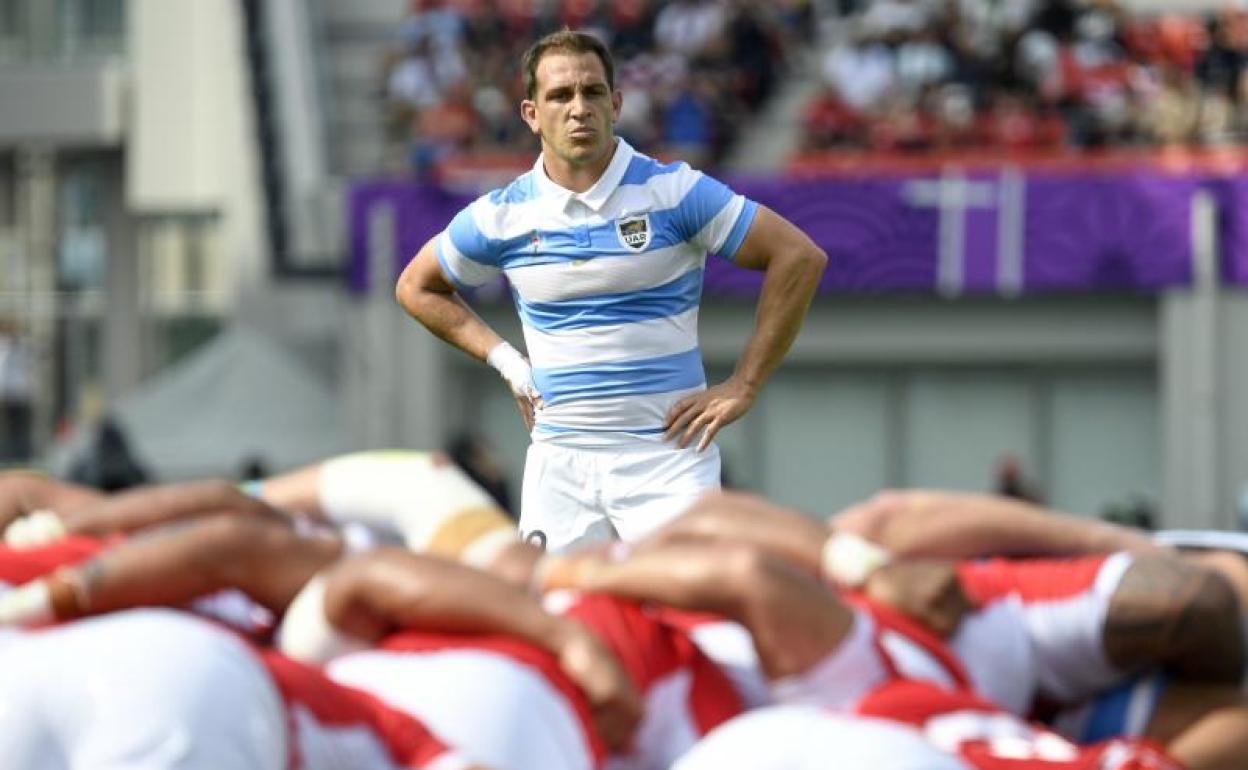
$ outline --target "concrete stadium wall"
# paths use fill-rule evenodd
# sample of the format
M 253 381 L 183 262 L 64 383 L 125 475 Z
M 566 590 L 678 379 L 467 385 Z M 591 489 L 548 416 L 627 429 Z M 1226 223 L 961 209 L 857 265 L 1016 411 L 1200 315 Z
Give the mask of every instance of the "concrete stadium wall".
M 251 94 L 239 4 L 231 0 L 199 0 L 193 3 L 170 3 L 163 0 L 130 0 L 127 19 L 132 83 L 132 122 L 127 139 L 127 205 L 133 213 L 143 215 L 207 213 L 221 216 L 224 253 L 231 255 L 226 283 L 236 287 L 252 286 L 267 279 L 267 253 Z
M 719 441 L 731 482 L 818 515 L 826 515 L 885 486 L 932 486 L 985 490 L 992 487 L 994 467 L 1004 454 L 1016 456 L 1052 504 L 1089 515 L 1135 496 L 1161 501 L 1163 454 L 1160 408 L 1158 306 L 1154 299 L 1098 297 L 1010 302 L 887 298 L 859 299 L 822 298 L 788 359 L 747 418 L 722 433 Z M 428 336 L 413 322 L 401 322 L 396 334 L 402 351 L 426 356 L 423 366 L 408 360 L 403 369 L 444 369 L 436 430 L 443 436 L 463 427 L 479 431 L 495 443 L 518 494 L 527 439 L 508 393 L 490 370 L 453 351 L 435 346 L 417 354 Z M 753 321 L 750 303 L 707 303 L 702 312 L 701 334 L 711 382 L 728 375 Z M 509 305 L 481 307 L 485 319 L 516 343 L 523 339 Z

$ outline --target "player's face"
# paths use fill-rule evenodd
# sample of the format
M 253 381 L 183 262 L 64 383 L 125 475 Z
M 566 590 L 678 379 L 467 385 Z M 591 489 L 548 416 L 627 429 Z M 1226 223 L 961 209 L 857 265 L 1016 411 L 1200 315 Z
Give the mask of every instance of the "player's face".
M 534 133 L 540 135 L 544 151 L 575 167 L 594 164 L 610 153 L 614 145 L 613 126 L 618 117 L 622 94 L 609 86 L 601 60 L 593 53 L 565 53 L 555 52 L 544 55 L 537 66 L 535 97 L 522 103 L 522 115 Z

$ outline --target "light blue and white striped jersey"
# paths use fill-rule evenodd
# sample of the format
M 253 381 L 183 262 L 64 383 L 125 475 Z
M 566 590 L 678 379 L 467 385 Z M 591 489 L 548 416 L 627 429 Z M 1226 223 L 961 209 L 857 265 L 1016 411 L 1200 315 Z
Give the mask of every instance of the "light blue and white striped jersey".
M 579 195 L 557 185 L 545 174 L 542 159 L 508 186 L 481 197 L 460 212 L 436 241 L 436 253 L 446 277 L 461 289 L 478 286 L 504 272 L 513 289 L 536 384 L 545 401 L 532 438 L 572 446 L 611 446 L 641 440 L 660 441 L 667 411 L 678 399 L 707 387 L 697 340 L 697 321 L 706 253 L 733 259 L 753 220 L 758 205 L 684 163 L 664 165 L 635 151 L 619 139 L 606 172 L 592 188 Z

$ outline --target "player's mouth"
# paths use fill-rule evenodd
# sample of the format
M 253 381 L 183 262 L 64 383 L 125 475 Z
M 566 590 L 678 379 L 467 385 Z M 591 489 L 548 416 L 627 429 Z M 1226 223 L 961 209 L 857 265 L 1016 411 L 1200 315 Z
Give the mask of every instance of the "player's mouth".
M 593 127 L 587 126 L 581 126 L 571 130 L 569 133 L 573 138 L 591 138 L 598 132 Z

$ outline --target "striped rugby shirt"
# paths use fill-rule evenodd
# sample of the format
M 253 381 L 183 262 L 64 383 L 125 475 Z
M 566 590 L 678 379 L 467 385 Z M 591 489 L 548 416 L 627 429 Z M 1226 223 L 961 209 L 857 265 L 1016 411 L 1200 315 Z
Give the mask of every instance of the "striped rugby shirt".
M 479 286 L 503 272 L 511 284 L 537 386 L 546 404 L 538 414 L 532 438 L 576 447 L 615 446 L 640 440 L 661 442 L 666 413 L 677 400 L 707 387 L 696 332 L 706 253 L 733 260 L 753 220 L 758 205 L 684 163 L 662 164 L 638 152 L 620 139 L 609 166 L 593 188 L 577 195 L 548 179 L 540 156 L 532 169 L 506 187 L 486 194 L 461 211 L 436 241 L 436 254 L 445 274 L 460 289 Z

